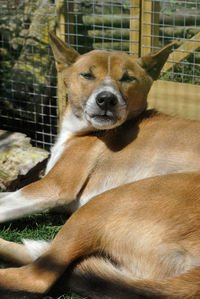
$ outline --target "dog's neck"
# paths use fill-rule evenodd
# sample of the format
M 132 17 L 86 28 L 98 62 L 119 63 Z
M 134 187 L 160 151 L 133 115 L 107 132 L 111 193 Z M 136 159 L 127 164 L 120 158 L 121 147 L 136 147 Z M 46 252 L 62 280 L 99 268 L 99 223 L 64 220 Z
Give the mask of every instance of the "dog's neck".
M 117 134 L 123 130 L 123 128 L 128 126 L 129 127 L 131 126 L 132 128 L 136 126 L 145 119 L 152 117 L 159 114 L 156 110 L 147 110 L 145 107 L 144 109 L 140 114 L 129 119 L 126 122 L 119 126 L 115 128 L 107 130 L 99 130 L 95 128 L 90 125 L 89 124 L 86 119 L 84 119 L 74 114 L 71 108 L 69 102 L 63 116 L 61 131 L 64 133 L 64 132 L 68 132 L 72 135 L 74 136 L 95 135 L 99 137 L 103 136 L 106 134 Z

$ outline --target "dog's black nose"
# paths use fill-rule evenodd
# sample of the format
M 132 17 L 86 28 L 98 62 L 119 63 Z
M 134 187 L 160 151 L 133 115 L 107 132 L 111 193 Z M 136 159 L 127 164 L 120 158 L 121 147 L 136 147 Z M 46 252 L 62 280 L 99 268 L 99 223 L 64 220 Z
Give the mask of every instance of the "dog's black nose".
M 106 109 L 111 108 L 117 104 L 117 99 L 116 95 L 115 95 L 112 93 L 108 91 L 104 91 L 100 93 L 96 96 L 96 102 L 99 107 L 103 109 Z

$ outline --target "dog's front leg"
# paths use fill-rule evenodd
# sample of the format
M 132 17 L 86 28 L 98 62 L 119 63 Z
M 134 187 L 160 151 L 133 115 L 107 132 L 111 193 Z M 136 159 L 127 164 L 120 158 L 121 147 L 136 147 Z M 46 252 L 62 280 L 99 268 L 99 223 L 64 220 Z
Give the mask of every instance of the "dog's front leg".
M 57 188 L 52 180 L 43 179 L 39 181 L 31 184 L 17 191 L 8 193 L 3 197 L 0 198 L 0 222 L 3 222 L 19 218 L 28 215 L 33 214 L 39 212 L 43 212 L 48 210 L 52 208 L 58 204 L 59 196 Z
M 97 139 L 95 137 L 85 136 L 86 137 L 75 138 L 74 142 L 64 151 L 61 157 L 50 171 L 44 178 L 25 187 L 15 192 L 8 193 L 0 198 L 0 222 L 3 222 L 39 212 L 44 212 L 60 206 L 66 206 L 75 199 L 84 185 L 94 166 L 100 150 Z M 85 157 L 87 152 L 87 158 Z

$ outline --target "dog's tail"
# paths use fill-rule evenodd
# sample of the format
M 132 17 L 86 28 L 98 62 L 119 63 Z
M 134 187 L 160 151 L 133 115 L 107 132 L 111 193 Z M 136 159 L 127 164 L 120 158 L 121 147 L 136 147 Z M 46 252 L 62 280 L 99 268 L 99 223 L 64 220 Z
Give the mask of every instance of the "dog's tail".
M 72 269 L 67 271 L 66 275 L 62 278 L 62 287 L 64 284 L 63 279 L 67 282 L 67 287 L 70 287 L 74 291 L 88 297 L 94 299 L 99 298 L 132 299 L 151 298 L 190 299 L 195 299 L 200 298 L 200 267 L 196 267 L 181 275 L 173 278 L 152 280 L 146 279 L 137 279 L 129 272 L 123 269 L 118 268 L 115 264 L 108 259 L 102 258 L 104 257 L 91 256 L 75 265 Z

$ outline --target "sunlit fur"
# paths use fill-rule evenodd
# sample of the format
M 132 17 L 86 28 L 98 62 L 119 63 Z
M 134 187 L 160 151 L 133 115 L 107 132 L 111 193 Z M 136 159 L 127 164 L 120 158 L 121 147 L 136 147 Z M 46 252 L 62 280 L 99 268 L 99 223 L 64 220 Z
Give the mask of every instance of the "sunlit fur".
M 72 215 L 51 243 L 28 241 L 24 241 L 25 246 L 0 239 L 0 257 L 25 266 L 0 270 L 0 289 L 19 290 L 46 294 L 52 287 L 62 289 L 69 288 L 83 295 L 92 298 L 141 298 L 145 296 L 152 298 L 200 298 L 200 244 L 199 240 L 200 230 L 200 123 L 171 117 L 147 110 L 147 96 L 153 81 L 157 78 L 174 44 L 171 44 L 152 54 L 136 59 L 124 53 L 105 51 L 93 51 L 83 55 L 70 48 L 54 35 L 50 34 L 52 47 L 58 72 L 61 72 L 68 91 L 68 104 L 63 116 L 61 130 L 52 151 L 44 178 L 17 191 L 0 196 L 0 221 L 3 222 L 38 212 L 45 212 L 54 208 L 68 209 Z M 98 95 L 105 91 L 114 101 L 101 106 L 97 100 Z

